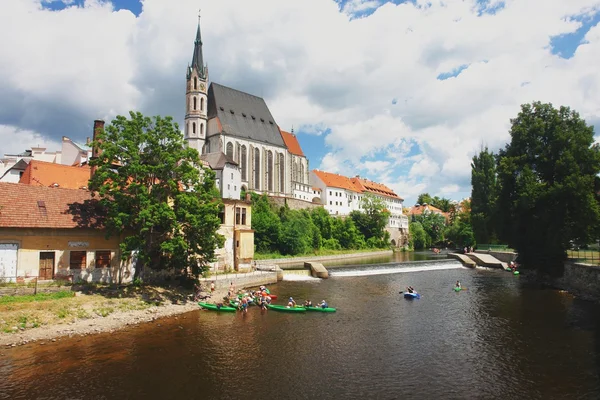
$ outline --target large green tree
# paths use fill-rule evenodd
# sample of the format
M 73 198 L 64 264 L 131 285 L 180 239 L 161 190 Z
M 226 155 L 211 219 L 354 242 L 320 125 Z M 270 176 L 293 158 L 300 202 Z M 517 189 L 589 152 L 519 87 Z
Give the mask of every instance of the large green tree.
M 473 157 L 471 165 L 471 183 L 472 187 L 471 200 L 471 218 L 472 228 L 475 238 L 478 243 L 493 243 L 497 241 L 496 228 L 496 203 L 498 195 L 498 189 L 496 169 L 496 156 L 486 148 L 481 150 L 479 154 Z
M 361 200 L 362 211 L 353 210 L 349 215 L 354 222 L 354 224 L 362 234 L 367 242 L 371 244 L 371 247 L 382 247 L 387 245 L 389 241 L 389 234 L 385 229 L 389 219 L 390 213 L 387 209 L 383 200 L 372 195 L 365 194 Z
M 130 117 L 118 116 L 103 130 L 97 132 L 93 145 L 99 154 L 89 162 L 96 170 L 90 181 L 90 188 L 99 201 L 105 213 L 104 224 L 109 235 L 121 236 L 122 257 L 126 258 L 133 252 L 137 253 L 136 259 L 135 276 L 139 277 L 145 266 L 154 269 L 178 268 L 186 275 L 190 272 L 197 277 L 214 258 L 214 251 L 223 244 L 223 237 L 217 233 L 220 223 L 219 213 L 222 208 L 222 202 L 215 184 L 214 172 L 201 166 L 197 151 L 185 145 L 179 128 L 170 117 L 146 117 L 138 112 L 130 112 Z
M 444 212 L 450 212 L 452 204 L 450 199 L 442 197 L 437 196 L 431 197 L 430 193 L 423 193 L 418 196 L 417 203 L 420 204 L 428 204 L 433 206 L 439 209 Z
M 569 243 L 585 244 L 597 238 L 600 221 L 600 210 L 595 194 L 595 181 L 600 169 L 600 148 L 594 141 L 594 131 L 578 114 L 567 107 L 554 108 L 551 104 L 536 103 L 523 105 L 517 117 L 511 121 L 511 141 L 499 155 L 498 175 L 501 187 L 498 203 L 498 210 L 503 222 L 502 237 L 518 251 L 520 260 L 525 268 L 537 268 L 549 274 L 561 274 Z

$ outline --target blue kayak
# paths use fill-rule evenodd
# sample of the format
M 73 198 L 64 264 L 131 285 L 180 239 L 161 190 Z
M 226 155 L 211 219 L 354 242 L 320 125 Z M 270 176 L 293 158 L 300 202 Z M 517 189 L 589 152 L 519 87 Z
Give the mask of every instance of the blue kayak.
M 420 294 L 416 293 L 414 293 L 404 292 L 404 298 L 409 299 L 420 299 Z

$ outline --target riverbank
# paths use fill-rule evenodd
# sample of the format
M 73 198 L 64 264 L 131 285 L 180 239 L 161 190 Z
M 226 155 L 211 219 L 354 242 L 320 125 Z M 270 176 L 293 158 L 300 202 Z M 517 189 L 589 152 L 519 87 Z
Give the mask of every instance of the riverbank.
M 73 292 L 73 296 L 37 301 L 24 301 L 16 297 L 0 303 L 0 346 L 13 347 L 37 341 L 44 345 L 46 341 L 56 342 L 62 339 L 105 332 L 112 332 L 129 326 L 178 315 L 200 309 L 192 299 L 192 292 L 178 287 L 145 286 L 141 287 L 127 286 L 119 288 L 102 288 L 94 290 L 89 293 Z M 217 302 L 227 294 L 227 289 L 218 289 L 207 302 Z M 65 295 L 69 292 L 60 292 Z

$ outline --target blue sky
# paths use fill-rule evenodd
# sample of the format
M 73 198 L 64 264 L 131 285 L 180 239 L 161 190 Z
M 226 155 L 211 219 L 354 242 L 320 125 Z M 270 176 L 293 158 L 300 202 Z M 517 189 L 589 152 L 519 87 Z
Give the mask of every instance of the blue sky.
M 484 145 L 496 150 L 508 141 L 509 120 L 517 115 L 520 104 L 537 100 L 572 106 L 591 124 L 600 124 L 600 78 L 596 67 L 600 46 L 600 0 L 569 2 L 538 0 L 429 0 L 393 1 L 371 0 L 226 1 L 196 0 L 153 0 L 143 3 L 136 0 L 76 0 L 72 1 L 18 0 L 0 18 L 0 34 L 11 38 L 0 57 L 0 153 L 17 152 L 38 144 L 57 147 L 63 134 L 83 142 L 90 135 L 93 118 L 111 119 L 134 108 L 148 114 L 172 115 L 178 123 L 183 121 L 185 68 L 191 57 L 198 11 L 201 7 L 204 53 L 212 81 L 264 97 L 281 129 L 294 130 L 312 167 L 352 176 L 357 174 L 390 186 L 411 205 L 421 191 L 458 200 L 470 194 L 470 160 Z M 36 63 L 26 62 L 35 53 Z

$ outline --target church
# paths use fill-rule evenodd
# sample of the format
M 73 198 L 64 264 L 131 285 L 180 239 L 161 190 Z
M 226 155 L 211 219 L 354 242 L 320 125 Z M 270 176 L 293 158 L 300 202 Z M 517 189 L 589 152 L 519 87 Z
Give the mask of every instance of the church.
M 310 202 L 314 196 L 309 183 L 309 164 L 294 134 L 281 131 L 263 98 L 213 82 L 209 83 L 209 73 L 203 57 L 200 23 L 198 24 L 192 60 L 188 66 L 186 76 L 186 108 L 184 126 L 184 139 L 189 146 L 196 149 L 204 160 L 223 159 L 232 165 L 237 165 L 238 173 L 220 174 L 219 188 L 230 188 L 226 195 L 224 190 L 220 191 L 224 197 L 234 198 L 244 191 L 251 191 L 275 197 L 289 197 Z

